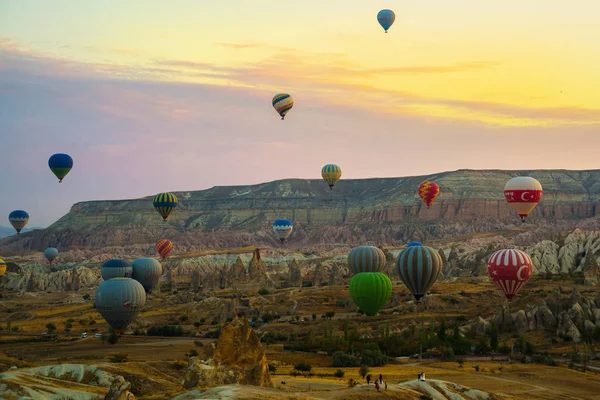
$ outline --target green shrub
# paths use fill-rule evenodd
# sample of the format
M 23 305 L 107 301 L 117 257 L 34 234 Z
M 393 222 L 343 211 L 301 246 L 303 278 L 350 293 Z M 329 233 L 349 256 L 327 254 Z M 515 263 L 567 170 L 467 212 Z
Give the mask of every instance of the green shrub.
M 261 288 L 258 292 L 258 294 L 262 296 L 267 295 L 270 293 L 268 289 L 264 288 Z
M 359 365 L 359 360 L 356 356 L 346 353 L 342 351 L 338 351 L 333 354 L 332 359 L 332 367 L 355 367 Z
M 480 368 L 478 365 L 476 365 L 472 367 L 474 368 L 476 372 L 479 372 Z
M 109 357 L 109 362 L 114 363 L 119 363 L 126 362 L 128 358 L 128 354 L 124 353 L 115 353 Z
M 274 373 L 276 372 L 276 368 L 272 363 L 268 363 L 268 369 L 270 373 Z
M 294 368 L 296 371 L 305 372 L 309 372 L 312 370 L 312 366 L 311 365 L 307 363 L 302 362 L 300 363 L 295 365 Z
M 335 377 L 339 378 L 343 378 L 345 374 L 345 372 L 340 369 L 338 369 L 334 374 Z

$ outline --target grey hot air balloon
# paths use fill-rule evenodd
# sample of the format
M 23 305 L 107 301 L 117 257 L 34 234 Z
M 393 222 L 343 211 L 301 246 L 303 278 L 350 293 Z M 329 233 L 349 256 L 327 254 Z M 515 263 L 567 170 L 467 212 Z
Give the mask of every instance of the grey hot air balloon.
M 131 265 L 127 261 L 120 259 L 112 259 L 107 261 L 102 265 L 101 269 L 101 273 L 102 277 L 105 281 L 114 278 L 121 277 L 130 278 L 132 277 L 133 269 Z
M 419 243 L 415 242 L 400 252 L 397 257 L 396 262 L 396 267 L 401 278 L 418 302 L 422 298 L 437 279 L 442 269 L 442 261 L 441 257 L 437 251 L 427 246 L 423 246 Z
M 131 322 L 133 322 L 144 305 L 146 301 L 146 294 L 142 285 L 135 280 L 128 278 L 116 278 L 106 280 L 97 287 L 95 299 L 95 306 L 97 310 L 111 327 L 119 334 L 123 333 Z
M 373 246 L 360 246 L 351 250 L 348 256 L 348 265 L 353 275 L 364 272 L 383 272 L 385 269 L 386 257 L 382 250 Z
M 133 279 L 141 283 L 147 293 L 155 286 L 157 285 L 163 270 L 160 262 L 153 258 L 138 258 L 132 262 L 133 274 Z

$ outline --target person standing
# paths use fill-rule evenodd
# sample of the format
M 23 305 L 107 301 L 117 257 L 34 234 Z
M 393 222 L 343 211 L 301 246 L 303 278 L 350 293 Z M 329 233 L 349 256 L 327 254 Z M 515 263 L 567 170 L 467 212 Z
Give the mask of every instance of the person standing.
M 382 384 L 383 384 L 382 375 L 380 372 L 379 377 L 379 383 Z
M 385 389 L 387 392 L 387 390 L 388 385 L 386 381 L 385 383 Z
M 379 392 L 380 386 L 378 381 L 375 381 L 375 387 L 378 392 Z
M 367 383 L 368 384 L 370 384 L 371 376 L 369 373 L 366 377 Z

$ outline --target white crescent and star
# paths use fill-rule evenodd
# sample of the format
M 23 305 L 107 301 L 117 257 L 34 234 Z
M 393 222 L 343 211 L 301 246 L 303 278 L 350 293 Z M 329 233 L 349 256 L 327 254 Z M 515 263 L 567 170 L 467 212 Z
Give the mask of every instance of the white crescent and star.
M 518 269 L 517 274 L 517 279 L 520 281 L 524 281 L 529 275 L 528 269 L 528 265 L 523 265 Z M 527 275 L 524 279 L 521 275 L 522 271 L 525 271 L 523 270 L 527 271 Z

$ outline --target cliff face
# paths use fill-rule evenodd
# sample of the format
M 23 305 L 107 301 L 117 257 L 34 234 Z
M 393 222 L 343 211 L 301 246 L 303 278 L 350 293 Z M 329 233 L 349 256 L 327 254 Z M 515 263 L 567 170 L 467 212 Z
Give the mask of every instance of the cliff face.
M 537 223 L 598 217 L 600 197 L 600 170 L 584 171 L 548 170 L 540 171 L 460 170 L 427 176 L 383 179 L 341 180 L 332 191 L 320 180 L 284 180 L 250 186 L 219 187 L 193 192 L 176 192 L 181 203 L 165 225 L 153 208 L 151 197 L 131 200 L 86 202 L 75 204 L 69 213 L 47 229 L 0 240 L 0 251 L 16 251 L 22 249 L 43 250 L 46 246 L 96 248 L 154 243 L 155 238 L 168 236 L 176 241 L 178 251 L 210 247 L 232 247 L 262 244 L 279 245 L 271 231 L 272 221 L 278 218 L 290 218 L 296 226 L 289 242 L 294 246 L 335 243 L 361 244 L 367 240 L 388 243 L 413 239 L 422 240 L 503 229 L 519 225 L 518 218 L 502 197 L 505 182 L 514 176 L 529 175 L 539 180 L 544 188 L 544 198 L 529 218 Z M 423 206 L 416 193 L 419 183 L 425 179 L 436 181 L 442 190 L 435 204 L 429 209 Z

